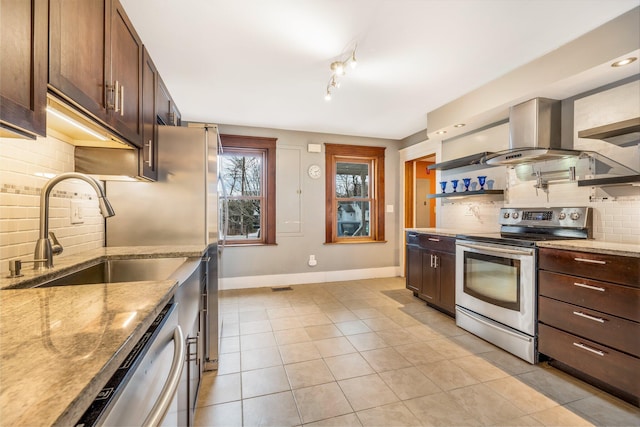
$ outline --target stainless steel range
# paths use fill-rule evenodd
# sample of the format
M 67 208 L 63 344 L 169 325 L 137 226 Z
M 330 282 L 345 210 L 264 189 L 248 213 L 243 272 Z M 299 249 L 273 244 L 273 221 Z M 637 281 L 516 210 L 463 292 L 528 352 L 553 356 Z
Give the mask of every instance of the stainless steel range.
M 566 208 L 501 208 L 499 221 L 501 228 L 500 233 L 456 235 L 456 324 L 474 334 L 533 364 L 537 362 L 537 254 L 536 241 L 566 239 L 586 239 L 592 237 L 592 209 L 585 207 Z

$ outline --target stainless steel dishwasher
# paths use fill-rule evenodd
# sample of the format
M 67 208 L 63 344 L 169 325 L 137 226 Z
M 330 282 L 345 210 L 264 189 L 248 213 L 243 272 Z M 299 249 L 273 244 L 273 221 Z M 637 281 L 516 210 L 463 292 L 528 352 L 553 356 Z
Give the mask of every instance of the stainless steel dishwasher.
M 75 427 L 99 426 L 178 426 L 178 386 L 185 360 L 185 343 L 181 328 L 178 324 L 178 315 L 177 304 L 168 303 L 116 372 L 95 399 L 93 403 L 77 423 Z

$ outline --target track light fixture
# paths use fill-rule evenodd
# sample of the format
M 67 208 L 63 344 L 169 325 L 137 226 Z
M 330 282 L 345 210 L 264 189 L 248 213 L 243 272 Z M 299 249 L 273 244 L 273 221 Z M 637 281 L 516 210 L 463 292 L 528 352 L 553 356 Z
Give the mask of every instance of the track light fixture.
M 326 87 L 325 98 L 327 101 L 331 100 L 332 94 L 333 89 L 336 89 L 340 87 L 340 82 L 338 78 L 345 75 L 347 66 L 348 64 L 352 70 L 357 66 L 356 53 L 357 44 L 347 58 L 343 60 L 335 61 L 330 64 L 330 68 L 332 72 L 331 77 Z

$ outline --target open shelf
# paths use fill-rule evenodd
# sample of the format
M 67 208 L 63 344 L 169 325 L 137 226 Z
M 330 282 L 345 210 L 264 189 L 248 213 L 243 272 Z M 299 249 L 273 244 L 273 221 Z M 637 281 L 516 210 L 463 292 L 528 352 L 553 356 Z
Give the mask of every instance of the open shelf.
M 428 199 L 437 198 L 463 198 L 476 196 L 489 195 L 504 195 L 504 190 L 490 190 L 484 189 L 486 190 L 467 191 L 463 191 L 452 193 L 447 193 L 431 194 L 427 196 Z
M 492 152 L 484 152 L 475 154 L 452 160 L 442 162 L 438 163 L 428 166 L 428 170 L 447 170 L 469 166 L 476 165 L 481 165 L 484 161 L 488 155 L 493 154 Z
M 591 186 L 621 185 L 630 184 L 640 182 L 640 175 L 629 175 L 627 176 L 620 176 L 600 178 L 588 179 L 578 181 L 578 187 Z

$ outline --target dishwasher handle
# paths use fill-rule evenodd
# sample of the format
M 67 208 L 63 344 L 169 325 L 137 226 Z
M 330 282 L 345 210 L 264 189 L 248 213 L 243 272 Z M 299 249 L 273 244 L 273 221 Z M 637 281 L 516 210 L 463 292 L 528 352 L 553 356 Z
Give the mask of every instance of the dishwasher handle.
M 161 424 L 177 391 L 184 364 L 185 352 L 185 344 L 183 334 L 180 326 L 177 326 L 174 331 L 173 341 L 175 346 L 172 364 L 167 380 L 163 387 L 159 397 L 144 422 L 142 427 L 155 427 Z

